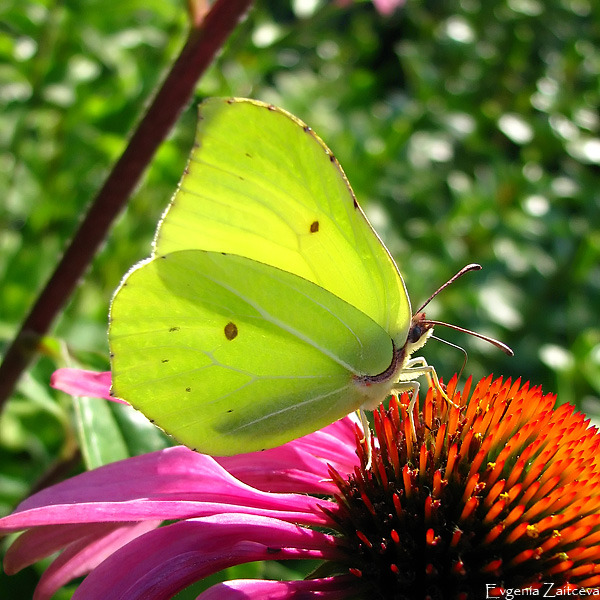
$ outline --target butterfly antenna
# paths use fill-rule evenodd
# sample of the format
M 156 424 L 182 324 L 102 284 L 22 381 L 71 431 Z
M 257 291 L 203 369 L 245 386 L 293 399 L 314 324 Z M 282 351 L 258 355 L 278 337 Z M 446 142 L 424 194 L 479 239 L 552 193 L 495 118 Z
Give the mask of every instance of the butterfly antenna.
M 422 305 L 415 313 L 416 314 L 422 312 L 423 310 L 431 301 L 434 298 L 443 290 L 459 278 L 465 274 L 472 271 L 480 270 L 482 269 L 481 265 L 474 263 L 466 265 L 445 283 L 436 290 Z
M 422 324 L 438 325 L 446 327 L 481 339 L 491 344 L 502 351 L 509 356 L 514 356 L 514 353 L 510 347 L 502 342 L 493 338 L 468 329 L 448 323 L 433 320 L 423 319 Z M 445 340 L 439 340 L 447 343 Z M 459 348 L 461 347 L 457 346 L 455 347 Z
M 457 378 L 459 381 L 466 366 L 468 358 L 468 355 L 466 350 L 460 346 L 438 337 L 432 334 L 431 338 L 436 340 L 458 350 L 463 353 L 464 359 L 461 367 L 457 375 Z

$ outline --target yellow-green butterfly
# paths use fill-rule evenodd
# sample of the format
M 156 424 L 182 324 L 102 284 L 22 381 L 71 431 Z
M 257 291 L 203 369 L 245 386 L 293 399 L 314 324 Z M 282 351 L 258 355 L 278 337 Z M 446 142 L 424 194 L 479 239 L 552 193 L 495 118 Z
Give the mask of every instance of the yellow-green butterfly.
M 320 428 L 360 408 L 374 410 L 392 391 L 419 390 L 414 377 L 426 374 L 438 385 L 434 370 L 421 358 L 409 358 L 432 334 L 432 326 L 421 313 L 413 318 L 405 285 L 393 259 L 365 217 L 337 160 L 319 137 L 300 120 L 281 109 L 248 99 L 210 99 L 201 104 L 196 143 L 179 187 L 157 230 L 152 257 L 131 269 L 118 290 L 111 305 L 109 337 L 112 363 L 113 395 L 129 402 L 180 442 L 209 455 L 230 455 L 273 447 Z

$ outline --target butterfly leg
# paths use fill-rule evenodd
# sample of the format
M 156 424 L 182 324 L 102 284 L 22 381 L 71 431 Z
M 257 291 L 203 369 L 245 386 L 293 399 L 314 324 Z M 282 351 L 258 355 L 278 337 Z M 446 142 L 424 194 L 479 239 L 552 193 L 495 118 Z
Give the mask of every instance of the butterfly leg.
M 416 442 L 417 439 L 413 413 L 414 411 L 414 407 L 416 403 L 420 386 L 419 381 L 407 381 L 403 382 L 398 382 L 392 390 L 398 394 L 405 392 L 411 391 L 411 399 L 407 410 L 409 418 L 413 440 Z
M 367 463 L 365 467 L 366 471 L 370 469 L 372 464 L 372 448 L 371 439 L 372 437 L 370 425 L 367 417 L 365 412 L 361 407 L 357 412 L 360 419 L 363 431 L 363 437 L 360 443 L 365 443 L 367 451 Z
M 409 381 L 400 381 L 394 387 L 394 391 L 401 393 L 412 389 L 411 400 L 409 404 L 408 411 L 412 434 L 415 441 L 417 439 L 414 421 L 414 408 L 417 401 L 420 383 L 412 378 L 426 376 L 430 387 L 434 387 L 449 404 L 457 408 L 458 407 L 443 389 L 439 381 L 435 368 L 427 363 L 424 357 L 416 357 L 409 360 L 404 367 L 402 374 L 402 379 L 412 379 Z
M 426 376 L 430 387 L 434 387 L 446 401 L 446 402 L 456 408 L 460 407 L 450 398 L 442 387 L 434 367 L 427 363 L 424 357 L 416 357 L 408 361 L 404 370 L 405 370 L 410 377 Z

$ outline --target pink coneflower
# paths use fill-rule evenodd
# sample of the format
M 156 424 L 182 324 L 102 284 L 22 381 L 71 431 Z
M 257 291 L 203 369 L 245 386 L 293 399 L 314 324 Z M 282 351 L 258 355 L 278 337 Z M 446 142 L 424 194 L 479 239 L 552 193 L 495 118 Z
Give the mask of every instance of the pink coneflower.
M 455 392 L 454 381 L 447 387 L 460 409 L 449 406 L 429 390 L 416 424 L 417 440 L 413 441 L 406 413 L 406 397 L 376 412 L 371 468 L 367 469 L 367 451 L 356 423 L 348 417 L 316 433 L 268 451 L 214 460 L 180 446 L 117 462 L 73 478 L 33 495 L 0 523 L 0 533 L 27 529 L 10 547 L 4 564 L 9 574 L 55 552 L 62 551 L 45 572 L 34 599 L 43 600 L 72 578 L 88 574 L 73 597 L 88 600 L 167 599 L 199 579 L 235 564 L 259 560 L 318 559 L 324 562 L 313 578 L 300 581 L 237 580 L 215 585 L 197 599 L 388 598 L 398 599 L 507 597 L 509 590 L 560 590 L 571 598 L 583 596 L 600 584 L 600 436 L 584 417 L 567 404 L 554 409 L 554 397 L 529 386 L 489 377 L 479 382 L 474 391 Z

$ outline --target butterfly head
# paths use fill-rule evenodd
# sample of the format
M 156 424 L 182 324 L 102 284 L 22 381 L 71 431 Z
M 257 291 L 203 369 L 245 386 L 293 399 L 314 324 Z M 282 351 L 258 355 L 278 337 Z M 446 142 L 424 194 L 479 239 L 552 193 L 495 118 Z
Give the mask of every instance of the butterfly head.
M 433 333 L 434 324 L 426 320 L 425 312 L 417 312 L 412 318 L 406 341 L 404 347 L 404 356 L 407 358 L 414 352 L 424 346 L 424 345 Z

